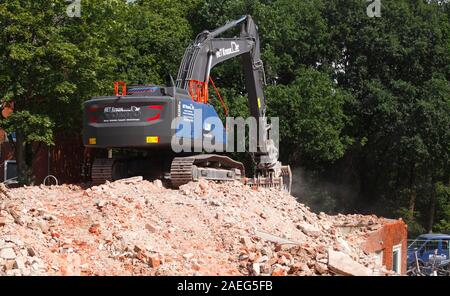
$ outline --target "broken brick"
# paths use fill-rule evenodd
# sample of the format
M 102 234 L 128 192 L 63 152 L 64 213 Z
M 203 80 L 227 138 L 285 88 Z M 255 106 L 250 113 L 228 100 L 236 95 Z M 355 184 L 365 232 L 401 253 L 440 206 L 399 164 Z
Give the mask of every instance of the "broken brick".
M 325 274 L 328 270 L 327 266 L 325 264 L 318 262 L 316 262 L 315 266 L 314 266 L 316 271 L 320 274 Z
M 249 237 L 245 236 L 241 237 L 241 243 L 246 247 L 249 249 L 253 247 L 254 245 L 254 244 Z
M 148 182 L 139 178 L 121 182 L 111 182 L 85 190 L 75 185 L 26 187 L 9 190 L 11 199 L 0 201 L 0 216 L 6 214 L 7 227 L 0 227 L 0 249 L 11 248 L 19 258 L 27 258 L 24 271 L 13 269 L 13 265 L 20 266 L 20 262 L 15 263 L 16 258 L 0 260 L 0 274 L 6 274 L 6 266 L 22 276 L 27 273 L 101 275 L 127 274 L 160 275 L 185 275 L 195 273 L 241 275 L 288 275 L 341 274 L 348 273 L 327 257 L 327 248 L 334 247 L 347 253 L 352 261 L 370 269 L 374 266 L 372 255 L 361 250 L 361 243 L 370 231 L 380 228 L 383 220 L 374 216 L 352 215 L 329 216 L 325 214 L 316 215 L 290 195 L 277 190 L 260 188 L 253 190 L 239 182 L 217 183 L 204 180 L 199 183 L 192 182 L 182 186 L 180 190 L 168 189 L 159 186 L 159 182 Z M 14 208 L 27 227 L 22 227 L 13 222 L 6 209 Z M 73 253 L 79 254 L 82 262 L 69 262 Z M 378 274 L 387 274 L 383 269 Z M 56 243 L 52 236 L 59 238 Z
M 251 266 L 251 270 L 252 274 L 256 276 L 260 275 L 260 264 L 258 263 L 253 263 Z
M 183 258 L 187 260 L 191 259 L 194 255 L 191 253 L 185 253 L 187 254 L 183 254 Z
M 272 271 L 271 275 L 274 276 L 283 276 L 287 275 L 287 273 L 286 269 L 285 269 L 281 267 L 277 267 Z
M 16 258 L 16 254 L 12 248 L 4 248 L 0 249 L 0 258 L 7 259 L 14 259 Z
M 342 275 L 366 276 L 372 275 L 371 270 L 362 265 L 351 258 L 348 255 L 341 252 L 337 252 L 329 248 L 328 257 L 328 265 L 331 270 L 336 273 Z
M 89 228 L 89 232 L 93 234 L 98 235 L 100 234 L 100 224 L 92 224 Z
M 154 233 L 157 231 L 157 228 L 151 224 L 147 223 L 145 226 L 145 227 L 149 232 Z
M 25 269 L 25 264 L 22 258 L 19 257 L 14 260 L 13 268 L 16 269 L 22 270 Z
M 32 257 L 36 256 L 36 253 L 33 247 L 28 247 L 27 250 L 28 255 Z
M 7 221 L 6 217 L 0 216 L 0 227 L 6 225 Z
M 148 262 L 150 266 L 150 267 L 155 268 L 161 265 L 161 260 L 158 255 L 149 255 L 148 258 Z
M 137 245 L 135 245 L 133 249 L 134 252 L 141 252 L 145 250 L 146 249 L 141 246 Z
M 50 233 L 52 238 L 60 238 L 60 233 L 52 230 Z

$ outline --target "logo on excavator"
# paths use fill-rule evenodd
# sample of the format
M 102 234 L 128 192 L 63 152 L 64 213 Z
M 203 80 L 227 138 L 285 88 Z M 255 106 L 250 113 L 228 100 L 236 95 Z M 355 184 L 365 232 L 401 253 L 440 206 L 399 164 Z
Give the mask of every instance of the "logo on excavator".
M 239 46 L 238 44 L 232 41 L 231 43 L 231 47 L 229 48 L 220 48 L 216 53 L 216 57 L 219 58 L 223 56 L 226 56 L 231 54 L 236 53 L 240 51 Z
M 132 106 L 128 108 L 119 107 L 121 108 L 111 107 L 105 107 L 104 110 L 104 122 L 126 121 L 139 121 L 140 119 L 141 111 L 141 107 Z
M 122 108 L 109 107 L 105 107 L 104 110 L 105 113 L 120 112 L 138 112 L 140 111 L 140 107 L 132 106 L 128 109 L 125 109 L 121 107 Z

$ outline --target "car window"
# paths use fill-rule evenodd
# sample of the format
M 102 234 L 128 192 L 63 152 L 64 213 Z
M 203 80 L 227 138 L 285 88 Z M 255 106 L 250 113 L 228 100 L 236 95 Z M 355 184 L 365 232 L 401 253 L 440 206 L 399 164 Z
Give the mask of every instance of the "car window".
M 445 250 L 449 250 L 449 240 L 442 240 L 442 249 Z
M 415 240 L 409 245 L 408 249 L 412 250 L 417 249 L 419 249 L 423 244 L 424 246 L 425 240 L 421 239 L 417 239 Z
M 425 251 L 428 252 L 435 252 L 433 251 L 439 248 L 439 240 L 430 240 L 426 243 L 425 247 Z

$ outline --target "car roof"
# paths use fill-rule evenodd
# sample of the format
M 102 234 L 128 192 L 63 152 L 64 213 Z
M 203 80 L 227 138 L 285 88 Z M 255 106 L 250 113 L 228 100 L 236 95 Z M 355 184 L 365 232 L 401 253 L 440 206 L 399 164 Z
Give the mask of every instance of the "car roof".
M 450 235 L 448 234 L 432 233 L 428 233 L 430 234 L 425 234 L 419 235 L 418 239 L 450 239 Z

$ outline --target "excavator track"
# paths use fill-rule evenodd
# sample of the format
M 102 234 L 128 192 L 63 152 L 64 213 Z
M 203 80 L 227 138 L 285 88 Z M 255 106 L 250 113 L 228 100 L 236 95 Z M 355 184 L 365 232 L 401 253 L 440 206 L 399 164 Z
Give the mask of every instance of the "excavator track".
M 189 183 L 191 181 L 195 181 L 201 178 L 210 180 L 221 181 L 225 181 L 242 180 L 242 178 L 245 174 L 245 170 L 243 164 L 232 159 L 226 156 L 211 154 L 201 154 L 199 155 L 184 157 L 175 157 L 172 162 L 171 166 L 170 175 L 171 182 L 173 187 L 177 188 L 182 185 Z
M 196 181 L 201 178 L 218 181 L 227 181 L 238 180 L 252 187 L 276 188 L 290 193 L 292 184 L 292 174 L 289 166 L 281 166 L 281 175 L 277 177 L 271 176 L 260 176 L 253 178 L 245 178 L 245 173 L 243 164 L 235 161 L 225 156 L 218 155 L 200 154 L 200 155 L 185 157 L 177 157 L 173 159 L 171 166 L 170 177 L 172 186 L 175 188 L 188 183 L 191 181 Z
M 193 164 L 196 159 L 189 157 L 177 157 L 173 159 L 171 166 L 170 175 L 172 186 L 176 188 L 193 180 Z
M 93 185 L 97 185 L 105 183 L 107 181 L 113 181 L 113 168 L 115 160 L 114 159 L 110 159 L 98 158 L 100 159 L 95 159 L 93 163 L 91 173 L 91 177 Z

